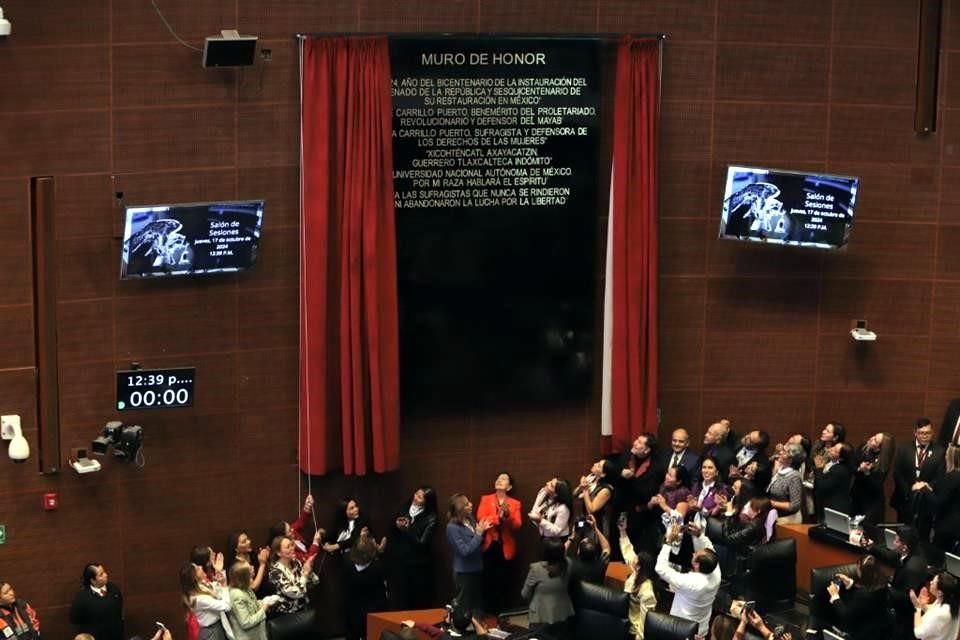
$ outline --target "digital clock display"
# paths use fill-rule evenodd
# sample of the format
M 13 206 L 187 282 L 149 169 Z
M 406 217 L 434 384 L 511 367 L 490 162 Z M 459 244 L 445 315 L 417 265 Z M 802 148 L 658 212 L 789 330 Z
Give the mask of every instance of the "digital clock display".
M 177 369 L 139 370 L 117 371 L 117 409 L 121 411 L 130 410 L 187 407 L 193 405 L 193 397 L 195 368 L 181 368 Z

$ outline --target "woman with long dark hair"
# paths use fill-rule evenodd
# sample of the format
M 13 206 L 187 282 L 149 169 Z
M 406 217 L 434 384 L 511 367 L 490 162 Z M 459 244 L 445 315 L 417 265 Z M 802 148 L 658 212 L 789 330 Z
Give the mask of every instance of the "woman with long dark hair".
M 563 541 L 571 534 L 570 523 L 572 508 L 572 493 L 569 483 L 565 480 L 555 476 L 545 484 L 539 491 L 533 507 L 528 515 L 531 521 L 536 524 L 542 538 L 554 538 Z
M 932 499 L 933 507 L 935 511 L 935 519 L 933 543 L 940 549 L 947 552 L 956 553 L 956 547 L 960 539 L 960 488 L 960 446 L 950 444 L 945 454 L 946 474 L 935 484 Z
M 911 591 L 910 598 L 915 608 L 913 634 L 917 640 L 956 640 L 960 631 L 960 585 L 957 578 L 943 570 L 931 580 L 928 586 L 921 590 L 920 594 Z
M 251 566 L 252 572 L 250 587 L 255 592 L 259 590 L 265 578 L 270 552 L 269 547 L 263 547 L 254 555 L 253 550 L 253 542 L 247 533 L 241 530 L 231 534 L 228 539 L 227 555 L 224 566 L 228 568 L 232 567 L 239 561 L 245 562 Z
M 180 571 L 180 582 L 183 606 L 194 615 L 199 626 L 198 640 L 226 640 L 227 636 L 221 622 L 221 615 L 230 611 L 231 607 L 228 595 L 224 592 L 219 584 L 208 581 L 206 572 L 203 567 L 192 562 L 183 564 Z
M 568 589 L 570 560 L 566 556 L 563 544 L 555 540 L 544 540 L 542 560 L 531 564 L 520 595 L 529 602 L 529 621 L 531 629 L 545 628 L 546 632 L 554 636 L 565 637 L 564 631 L 568 619 L 575 613 Z
M 328 553 L 337 552 L 342 555 L 347 553 L 352 546 L 359 539 L 360 534 L 366 529 L 369 534 L 368 519 L 361 514 L 360 507 L 358 500 L 352 497 L 344 500 L 339 503 L 335 512 L 335 522 L 331 532 L 331 541 L 324 543 L 322 548 Z M 385 543 L 385 538 L 377 547 L 382 551 Z
M 40 620 L 32 606 L 24 600 L 17 598 L 15 591 L 10 583 L 0 580 L 0 634 L 3 638 L 13 640 L 40 640 Z
M 895 450 L 894 440 L 892 434 L 879 432 L 870 437 L 855 451 L 852 468 L 853 478 L 850 493 L 852 514 L 861 514 L 865 516 L 864 521 L 868 524 L 876 524 L 884 521 L 885 502 L 884 487 L 888 474 L 892 466 Z
M 827 588 L 833 624 L 850 635 L 855 640 L 869 640 L 885 636 L 885 628 L 888 624 L 887 618 L 877 613 L 884 610 L 887 596 L 887 577 L 880 569 L 874 556 L 867 555 L 862 557 L 858 563 L 856 576 L 837 574 Z
M 432 549 L 438 517 L 436 492 L 430 486 L 422 485 L 415 490 L 410 500 L 405 502 L 398 511 L 389 535 L 386 550 L 387 564 L 390 570 L 390 595 L 392 599 L 392 608 L 400 610 L 414 610 L 428 608 L 434 604 L 435 591 L 434 566 Z

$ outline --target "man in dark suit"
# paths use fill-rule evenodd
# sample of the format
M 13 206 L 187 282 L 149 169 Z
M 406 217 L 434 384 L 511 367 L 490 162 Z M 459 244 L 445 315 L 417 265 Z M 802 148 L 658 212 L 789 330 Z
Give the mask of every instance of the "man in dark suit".
M 728 421 L 723 420 L 710 425 L 704 435 L 704 447 L 697 465 L 698 470 L 704 458 L 711 457 L 716 460 L 717 468 L 722 481 L 726 482 L 730 464 L 734 463 L 736 459 L 733 449 L 729 444 L 730 427 Z M 699 474 L 694 474 L 697 479 Z
M 90 563 L 84 567 L 81 590 L 76 594 L 70 610 L 70 621 L 76 628 L 78 633 L 88 633 L 98 640 L 124 640 L 123 599 L 121 592 L 115 584 L 108 581 L 109 577 L 103 565 Z
M 910 591 L 919 592 L 928 580 L 927 559 L 920 546 L 920 535 L 914 527 L 907 525 L 898 529 L 893 551 L 884 545 L 875 545 L 872 540 L 865 540 L 863 544 L 869 548 L 869 552 L 896 568 L 889 584 L 887 605 L 894 611 L 897 623 L 894 637 L 903 640 L 913 640 L 913 627 L 914 607 L 910 598 Z
M 935 484 L 943 476 L 945 468 L 945 449 L 940 445 L 932 442 L 934 431 L 931 421 L 926 418 L 920 418 L 915 425 L 914 439 L 904 443 L 898 448 L 893 465 L 894 489 L 890 505 L 897 511 L 898 521 L 916 526 L 922 540 L 928 540 L 932 521 L 932 509 L 931 498 Z
M 671 439 L 670 447 L 662 450 L 659 457 L 659 465 L 661 469 L 668 470 L 675 466 L 684 466 L 690 473 L 691 477 L 694 477 L 698 471 L 698 454 L 689 448 L 690 440 L 690 434 L 682 427 L 674 430 Z

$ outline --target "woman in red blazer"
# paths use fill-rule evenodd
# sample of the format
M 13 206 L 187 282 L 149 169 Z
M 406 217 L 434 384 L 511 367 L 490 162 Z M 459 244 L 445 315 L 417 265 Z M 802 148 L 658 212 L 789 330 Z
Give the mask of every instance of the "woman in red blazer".
M 505 596 L 517 591 L 511 583 L 511 578 L 514 573 L 512 560 L 516 557 L 516 541 L 514 532 L 520 528 L 522 523 L 521 517 L 522 509 L 520 501 L 508 495 L 512 490 L 512 477 L 507 473 L 500 473 L 494 483 L 494 493 L 481 496 L 477 511 L 477 521 L 489 520 L 493 525 L 484 533 L 483 548 L 484 563 L 483 564 L 484 590 L 487 612 L 495 615 L 501 613 L 506 605 Z

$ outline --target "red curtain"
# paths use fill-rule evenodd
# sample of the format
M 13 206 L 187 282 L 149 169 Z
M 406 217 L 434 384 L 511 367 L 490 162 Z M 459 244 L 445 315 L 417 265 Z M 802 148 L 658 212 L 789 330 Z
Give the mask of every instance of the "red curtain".
M 619 44 L 617 60 L 613 136 L 613 170 L 611 206 L 612 304 L 612 330 L 610 384 L 612 445 L 615 452 L 626 449 L 637 435 L 646 431 L 657 433 L 658 379 L 657 292 L 658 288 L 657 171 L 659 81 L 659 40 L 623 38 Z
M 392 175 L 391 100 L 388 45 L 385 37 L 369 38 L 304 38 L 301 53 L 301 152 L 300 467 L 306 473 L 319 475 L 340 467 L 347 475 L 390 471 L 399 467 L 398 321 L 394 200 Z

